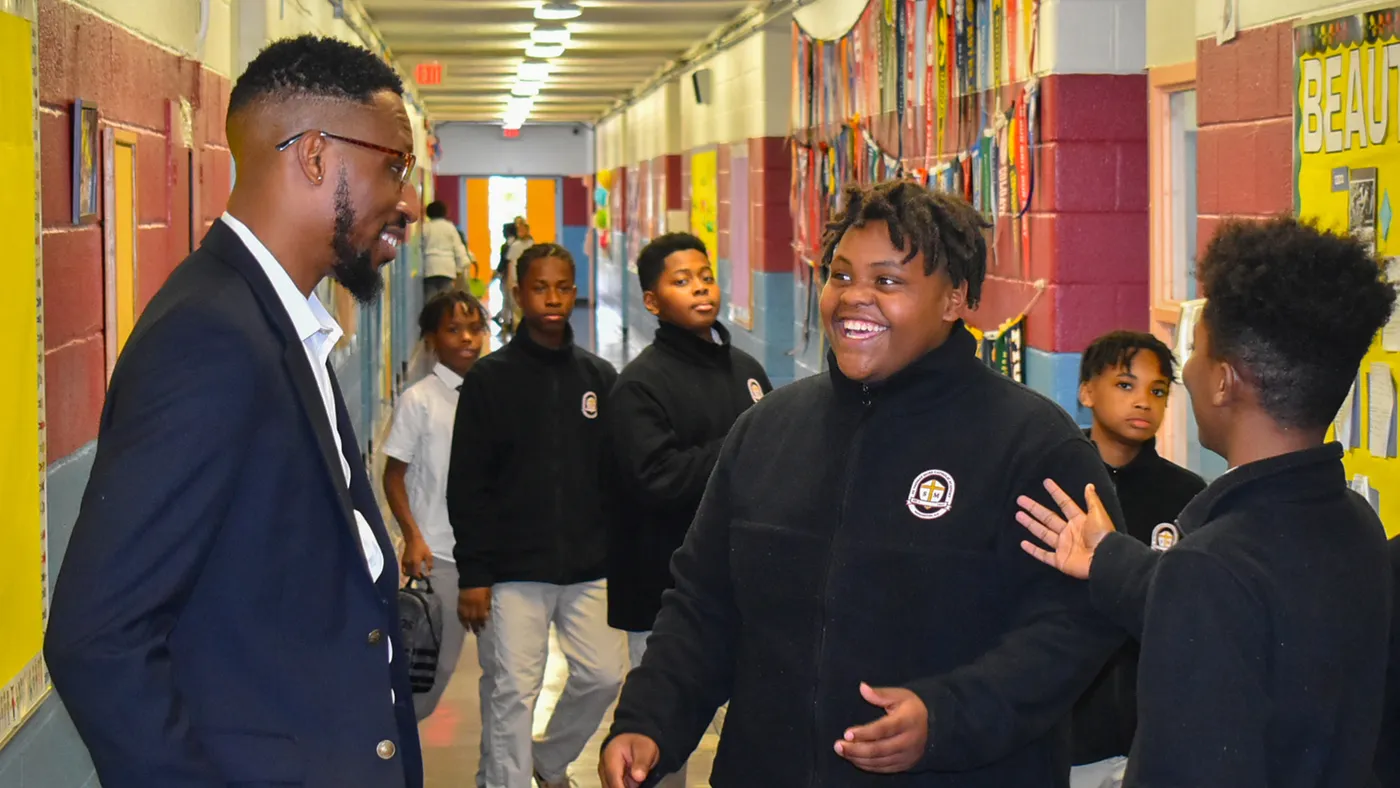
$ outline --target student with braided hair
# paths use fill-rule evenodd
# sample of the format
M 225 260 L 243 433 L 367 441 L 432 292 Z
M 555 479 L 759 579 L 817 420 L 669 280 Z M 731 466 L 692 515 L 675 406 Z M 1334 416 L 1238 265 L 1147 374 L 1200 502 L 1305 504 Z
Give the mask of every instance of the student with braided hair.
M 642 785 L 683 765 L 721 703 L 730 702 L 711 779 L 714 786 L 797 785 L 1055 788 L 1068 784 L 1069 755 L 1064 725 L 1073 704 L 1123 638 L 1095 615 L 1086 590 L 1024 554 L 1014 517 L 1019 494 L 1048 500 L 1040 483 L 1048 473 L 1100 488 L 1114 517 L 1121 520 L 1106 470 L 1094 447 L 1059 406 L 981 364 L 961 315 L 978 304 L 986 268 L 985 221 L 966 202 L 907 181 L 848 188 L 843 212 L 827 228 L 820 316 L 831 347 L 828 372 L 779 388 L 740 416 L 724 444 L 693 524 L 671 565 L 675 588 L 666 592 L 641 664 L 628 676 L 599 769 L 608 788 Z

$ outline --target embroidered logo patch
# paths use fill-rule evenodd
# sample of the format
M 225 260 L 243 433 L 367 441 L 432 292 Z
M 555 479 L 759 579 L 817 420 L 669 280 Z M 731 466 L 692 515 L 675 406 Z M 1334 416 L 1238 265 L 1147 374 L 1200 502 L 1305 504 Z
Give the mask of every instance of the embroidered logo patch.
M 588 391 L 583 395 L 581 409 L 582 414 L 587 418 L 594 419 L 598 416 L 598 401 L 597 396 L 593 391 Z
M 756 403 L 763 398 L 764 394 L 761 384 L 756 379 L 750 378 L 747 382 L 747 387 L 753 401 Z
M 928 470 L 916 477 L 910 489 L 906 504 L 910 512 L 921 519 L 929 520 L 936 519 L 946 514 L 952 505 L 955 489 L 955 482 L 949 474 L 940 470 Z
M 1164 552 L 1170 549 L 1181 539 L 1178 528 L 1173 523 L 1163 523 L 1155 526 L 1151 534 L 1151 548 L 1156 551 Z

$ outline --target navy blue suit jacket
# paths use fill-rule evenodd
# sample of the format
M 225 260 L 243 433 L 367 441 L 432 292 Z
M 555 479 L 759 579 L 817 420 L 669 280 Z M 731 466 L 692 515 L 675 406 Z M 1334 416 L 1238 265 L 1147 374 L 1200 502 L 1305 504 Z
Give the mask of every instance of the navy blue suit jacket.
M 310 788 L 420 788 L 422 763 L 404 654 L 397 647 L 396 558 L 378 510 L 338 386 L 334 393 L 340 434 L 353 475 L 347 492 L 326 413 L 305 351 L 280 300 L 257 262 L 231 229 L 217 221 L 199 248 L 176 269 L 137 322 L 114 371 L 103 411 L 94 466 L 52 601 L 44 653 L 55 685 L 89 750 L 104 788 L 298 785 Z M 368 571 L 351 509 L 361 512 L 375 532 L 386 563 L 377 583 Z M 386 642 L 395 636 L 392 665 Z

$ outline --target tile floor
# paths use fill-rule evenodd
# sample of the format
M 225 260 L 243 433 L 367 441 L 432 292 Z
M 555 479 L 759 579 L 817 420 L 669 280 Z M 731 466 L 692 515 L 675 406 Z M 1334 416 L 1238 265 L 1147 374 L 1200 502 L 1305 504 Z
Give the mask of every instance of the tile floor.
M 480 674 L 473 638 L 469 636 L 457 668 L 434 714 L 419 725 L 426 773 L 426 788 L 472 788 L 479 760 L 480 722 L 478 699 L 478 682 Z M 568 668 L 558 644 L 552 637 L 543 691 L 536 708 L 535 721 L 536 736 L 542 733 L 567 678 Z M 611 721 L 611 710 L 571 770 L 571 774 L 578 788 L 602 788 L 596 772 L 600 748 Z M 719 736 L 717 722 L 702 740 L 690 762 L 687 788 L 699 788 L 707 785 Z

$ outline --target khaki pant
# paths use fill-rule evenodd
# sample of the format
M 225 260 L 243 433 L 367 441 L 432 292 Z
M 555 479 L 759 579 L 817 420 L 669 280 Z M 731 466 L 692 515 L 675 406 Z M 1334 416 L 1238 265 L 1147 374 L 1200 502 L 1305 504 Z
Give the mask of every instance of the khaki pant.
M 491 788 L 531 788 L 535 771 L 548 782 L 561 781 L 601 723 L 620 688 L 626 666 L 625 642 L 620 633 L 607 625 L 605 580 L 569 585 L 537 583 L 501 583 L 493 586 L 490 622 L 494 661 L 499 671 L 492 692 L 490 742 L 485 784 Z M 542 739 L 532 741 L 533 713 L 543 685 L 551 624 L 556 628 L 570 674 Z

